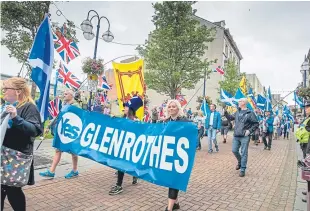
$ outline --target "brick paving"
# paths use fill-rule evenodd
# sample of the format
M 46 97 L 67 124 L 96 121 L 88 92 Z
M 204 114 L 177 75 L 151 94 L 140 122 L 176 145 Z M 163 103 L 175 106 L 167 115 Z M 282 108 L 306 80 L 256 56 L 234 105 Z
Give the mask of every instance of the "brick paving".
M 256 146 L 251 143 L 249 149 L 249 156 L 248 167 L 245 178 L 238 177 L 239 172 L 234 169 L 236 164 L 235 159 L 231 152 L 231 140 L 226 144 L 220 143 L 220 152 L 211 155 L 207 154 L 207 146 L 203 144 L 203 150 L 196 153 L 195 164 L 189 184 L 187 193 L 181 192 L 179 197 L 181 210 L 230 210 L 228 211 L 239 210 L 249 211 L 252 210 L 293 210 L 296 192 L 296 182 L 297 176 L 296 159 L 296 145 L 294 140 L 275 140 L 271 151 L 263 151 L 263 144 Z M 124 185 L 124 193 L 114 196 L 109 196 L 108 193 L 111 187 L 116 181 L 115 171 L 107 167 L 103 166 L 99 168 L 92 168 L 82 173 L 78 178 L 67 180 L 61 178 L 40 181 L 34 186 L 24 188 L 27 199 L 27 210 L 60 210 L 78 210 L 135 211 L 152 210 L 156 211 L 165 210 L 167 202 L 167 188 L 157 186 L 140 180 L 138 185 L 134 186 L 131 185 L 132 177 L 125 174 Z M 5 203 L 5 210 L 10 210 L 8 203 Z

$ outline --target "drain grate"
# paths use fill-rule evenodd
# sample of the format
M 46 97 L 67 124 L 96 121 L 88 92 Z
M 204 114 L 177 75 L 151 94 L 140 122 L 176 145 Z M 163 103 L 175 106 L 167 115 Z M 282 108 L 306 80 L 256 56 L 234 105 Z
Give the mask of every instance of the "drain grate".
M 53 158 L 51 157 L 42 156 L 38 155 L 34 155 L 34 168 L 35 170 L 40 169 L 46 168 L 50 167 L 53 161 Z M 68 162 L 64 161 L 59 161 L 61 162 L 57 165 L 60 166 L 64 165 L 69 164 Z
M 45 157 L 37 155 L 35 155 L 34 158 L 34 168 L 37 169 L 41 168 L 41 167 L 43 168 L 44 166 L 51 165 L 52 161 L 52 159 Z

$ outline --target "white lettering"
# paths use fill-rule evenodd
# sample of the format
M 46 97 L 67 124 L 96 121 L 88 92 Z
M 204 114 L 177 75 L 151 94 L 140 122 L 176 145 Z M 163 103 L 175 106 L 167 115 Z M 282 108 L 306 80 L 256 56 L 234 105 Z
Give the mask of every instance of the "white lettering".
M 97 151 L 99 147 L 99 144 L 96 143 L 97 139 L 101 126 L 102 125 L 98 125 L 97 129 L 96 130 L 95 134 L 93 138 L 92 144 L 91 144 L 90 148 Z
M 153 167 L 154 159 L 155 154 L 156 156 L 155 167 L 158 168 L 159 160 L 160 156 L 160 152 L 162 140 L 162 136 L 158 136 L 157 141 L 158 139 L 158 144 L 156 147 L 155 143 L 156 145 L 156 139 L 153 143 L 151 149 L 150 155 L 150 159 L 149 166 L 152 167 Z
M 169 149 L 168 146 L 168 144 L 175 144 L 175 137 L 169 136 L 164 136 L 162 151 L 162 153 L 160 163 L 160 169 L 169 170 L 167 171 L 172 171 L 172 163 L 168 162 L 166 162 L 166 157 L 171 156 L 173 156 L 173 149 Z
M 188 155 L 186 151 L 182 148 L 183 145 L 185 149 L 189 149 L 189 140 L 187 138 L 183 137 L 179 139 L 177 145 L 177 153 L 179 157 L 180 157 L 182 161 L 183 159 L 183 163 L 182 167 L 180 164 L 180 160 L 175 160 L 175 168 L 177 172 L 181 174 L 185 172 L 187 170 L 188 164 Z
M 132 152 L 132 161 L 135 163 L 137 163 L 140 159 L 144 151 L 144 149 L 146 142 L 146 136 L 144 135 L 140 135 L 136 141 Z M 140 141 L 141 143 L 141 145 L 139 154 L 137 156 L 137 151 Z
M 108 149 L 108 148 L 104 146 L 105 143 L 109 143 L 111 139 L 112 138 L 108 136 L 108 135 L 113 133 L 114 129 L 115 128 L 106 127 L 104 134 L 102 138 L 102 140 L 100 146 L 99 151 L 103 153 L 107 153 Z
M 144 158 L 142 162 L 142 165 L 145 165 L 146 160 L 149 154 L 149 152 L 153 142 L 156 140 L 157 136 L 148 136 L 147 138 L 147 142 L 148 144 L 147 149 L 145 153 Z
M 121 160 L 124 156 L 124 155 L 126 151 L 126 160 L 129 161 L 130 159 L 130 149 L 133 145 L 135 141 L 136 137 L 136 135 L 135 134 L 131 132 L 127 132 L 125 138 L 124 137 L 124 142 L 120 155 Z
M 91 143 L 95 130 L 95 124 L 93 123 L 91 123 L 87 125 L 85 129 L 84 129 L 82 134 L 81 137 L 80 143 L 82 147 L 86 147 Z
M 125 131 L 122 130 L 120 133 L 119 137 L 118 134 L 118 129 L 115 129 L 113 135 L 109 149 L 108 154 L 111 155 L 113 149 L 114 153 L 112 154 L 116 157 L 118 157 L 119 152 L 120 148 L 124 135 Z

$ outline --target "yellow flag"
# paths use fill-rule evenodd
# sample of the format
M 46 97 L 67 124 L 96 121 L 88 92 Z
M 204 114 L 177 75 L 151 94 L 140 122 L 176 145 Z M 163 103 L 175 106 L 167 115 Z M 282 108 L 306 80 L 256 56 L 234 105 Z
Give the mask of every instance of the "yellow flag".
M 237 110 L 237 108 L 233 106 L 227 106 L 227 110 L 229 114 L 232 114 L 236 112 Z
M 144 98 L 145 92 L 145 88 L 143 68 L 144 67 L 142 58 L 141 59 L 131 63 L 117 63 L 113 62 L 113 68 L 115 76 L 115 83 L 120 111 L 121 113 L 123 110 L 123 102 L 132 98 L 135 94 L 139 95 L 143 100 Z M 140 120 L 142 120 L 144 115 L 144 108 L 143 106 L 137 110 L 136 115 Z
M 242 92 L 246 97 L 247 95 L 247 89 L 246 82 L 246 78 L 244 75 L 241 80 L 239 85 Z

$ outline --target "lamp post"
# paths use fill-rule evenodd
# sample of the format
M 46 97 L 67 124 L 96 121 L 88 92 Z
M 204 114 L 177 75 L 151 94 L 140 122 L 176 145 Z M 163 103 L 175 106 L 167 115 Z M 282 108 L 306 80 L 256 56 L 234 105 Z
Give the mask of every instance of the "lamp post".
M 301 72 L 303 75 L 303 86 L 306 87 L 307 87 L 307 72 L 310 71 L 309 67 L 309 63 L 305 57 L 305 61 L 302 63 L 301 68 Z M 304 118 L 306 118 L 305 106 L 304 109 Z M 304 98 L 304 102 L 305 104 L 305 100 Z
M 112 41 L 114 38 L 114 36 L 110 30 L 110 23 L 108 19 L 104 16 L 102 16 L 100 17 L 98 13 L 94 10 L 90 10 L 88 13 L 87 17 L 88 18 L 81 23 L 81 28 L 83 32 L 83 35 L 86 40 L 91 40 L 95 37 L 96 37 L 95 42 L 94 54 L 93 59 L 96 60 L 98 41 L 99 37 L 99 33 L 101 20 L 103 17 L 108 23 L 108 30 L 104 33 L 103 33 L 102 37 L 105 42 L 112 42 Z M 93 32 L 93 29 L 92 20 L 95 18 L 97 18 L 97 25 L 96 36 Z M 91 106 L 92 93 L 90 90 L 89 106 L 89 110 Z M 90 19 L 90 14 L 91 12 L 95 13 Z

